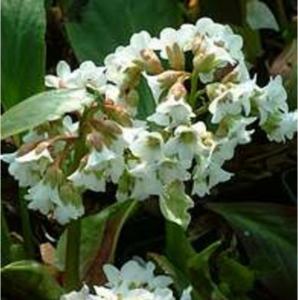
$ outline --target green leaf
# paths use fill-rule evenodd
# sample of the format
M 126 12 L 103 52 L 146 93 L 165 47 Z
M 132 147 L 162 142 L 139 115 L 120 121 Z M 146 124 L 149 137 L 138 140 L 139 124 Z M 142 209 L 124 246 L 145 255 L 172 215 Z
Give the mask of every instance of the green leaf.
M 262 280 L 274 294 L 278 295 L 282 299 L 286 298 L 291 299 L 296 293 L 296 273 L 297 265 L 296 236 L 297 232 L 296 225 L 296 209 L 282 205 L 257 203 L 214 203 L 206 205 L 208 208 L 223 216 L 237 232 L 239 236 L 255 270 L 257 270 Z
M 130 0 L 115 0 L 111 1 L 107 0 L 89 0 L 85 6 L 79 7 L 76 1 L 72 1 L 72 3 L 69 7 L 69 14 L 66 26 L 68 36 L 77 57 L 81 61 L 90 59 L 97 63 L 102 63 L 106 55 L 114 51 L 117 46 L 127 44 L 131 35 L 142 30 L 146 30 L 155 35 L 161 31 L 164 27 L 171 26 L 175 27 L 180 24 L 181 18 L 181 13 L 178 0 L 152 0 L 148 1 Z
M 251 28 L 255 30 L 264 29 L 271 29 L 277 31 L 279 31 L 279 27 L 277 22 L 273 14 L 266 4 L 258 0 L 251 0 L 247 2 L 246 7 L 247 13 L 246 20 L 248 24 Z
M 138 113 L 137 118 L 142 120 L 146 120 L 146 118 L 154 112 L 156 104 L 150 88 L 147 82 L 143 76 L 142 75 L 140 83 L 138 87 L 139 98 L 138 109 Z
M 202 300 L 206 299 L 223 300 L 228 300 L 222 293 L 216 284 L 214 283 L 210 273 L 210 268 L 209 266 L 211 257 L 221 244 L 221 242 L 217 241 L 210 245 L 205 249 L 194 256 L 188 261 L 188 268 L 189 276 L 193 285 L 196 289 Z
M 182 227 L 174 223 L 170 222 L 166 222 L 166 255 L 179 269 L 184 270 L 187 268 L 187 264 L 188 260 L 196 254 Z M 179 255 L 176 254 L 179 253 Z
M 35 93 L 40 92 L 44 89 L 45 55 L 45 38 L 46 18 L 43 0 L 3 0 L 1 14 L 2 18 L 1 22 L 2 26 L 2 41 L 1 45 L 2 55 L 2 66 L 1 70 L 2 80 L 2 104 L 6 110 Z
M 75 89 L 71 90 L 52 90 L 35 95 L 16 105 L 3 114 L 1 118 L 2 140 L 8 137 L 33 128 L 49 120 L 61 117 L 63 114 L 77 110 L 89 103 L 93 100 L 92 95 L 81 89 Z
M 2 291 L 2 295 L 9 297 L 12 299 L 27 300 L 29 296 L 29 298 L 33 300 L 58 300 L 63 293 L 63 290 L 49 273 L 46 268 L 37 262 L 29 261 L 24 260 L 12 263 L 4 267 L 1 271 Z
M 162 213 L 166 219 L 179 225 L 186 229 L 190 222 L 191 218 L 189 212 L 188 214 L 188 209 L 192 208 L 194 204 L 192 200 L 185 192 L 183 183 L 178 181 L 174 182 L 165 188 L 165 190 L 159 201 L 160 207 Z
M 128 201 L 116 203 L 106 208 L 97 214 L 83 218 L 81 222 L 80 255 L 80 270 L 81 278 L 85 281 L 98 284 L 103 278 L 102 269 L 102 265 L 113 261 L 119 235 L 125 222 L 136 208 L 137 202 L 129 200 L 131 201 Z M 55 265 L 61 270 L 64 270 L 65 258 L 66 236 L 66 232 L 64 232 L 59 240 L 55 256 L 56 256 L 56 261 Z
M 241 264 L 236 260 L 229 257 L 224 253 L 219 257 L 218 262 L 219 274 L 219 278 L 221 282 L 219 287 L 225 287 L 228 291 L 228 295 L 226 292 L 225 295 L 230 299 L 241 299 L 246 296 L 244 295 L 251 290 L 254 286 L 255 276 L 254 272 L 247 267 Z M 241 284 L 238 283 L 241 282 Z

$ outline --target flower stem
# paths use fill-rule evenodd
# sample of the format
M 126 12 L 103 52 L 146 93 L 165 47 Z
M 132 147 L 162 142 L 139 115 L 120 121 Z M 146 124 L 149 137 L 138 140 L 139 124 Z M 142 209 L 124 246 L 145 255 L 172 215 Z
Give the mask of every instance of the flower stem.
M 191 89 L 190 93 L 189 100 L 190 105 L 194 108 L 196 103 L 196 94 L 198 86 L 198 80 L 199 72 L 195 71 L 192 73 L 191 82 Z
M 65 287 L 68 292 L 77 288 L 79 284 L 79 268 L 80 260 L 79 262 L 80 254 L 80 239 L 81 231 L 80 220 L 73 220 L 68 226 L 67 230 L 66 253 L 66 257 L 65 268 L 66 272 L 65 277 Z
M 19 204 L 19 208 L 21 217 L 22 231 L 24 242 L 24 247 L 28 258 L 34 258 L 34 251 L 33 236 L 31 228 L 30 219 L 28 210 L 26 202 L 24 198 L 25 193 L 25 189 L 20 189 L 19 192 L 18 196 Z

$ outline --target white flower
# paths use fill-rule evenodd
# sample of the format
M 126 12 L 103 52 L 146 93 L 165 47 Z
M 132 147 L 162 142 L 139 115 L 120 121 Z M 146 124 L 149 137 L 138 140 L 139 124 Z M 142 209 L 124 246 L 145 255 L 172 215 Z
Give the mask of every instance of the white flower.
M 33 210 L 37 210 L 41 212 L 42 214 L 47 215 L 53 210 L 55 205 L 58 201 L 59 195 L 58 188 L 56 187 L 54 188 L 48 183 L 43 180 L 41 180 L 41 181 L 29 189 L 27 195 L 25 195 L 25 199 L 29 201 L 30 201 L 28 207 Z
M 155 161 L 159 161 L 164 156 L 163 151 L 164 144 L 162 136 L 157 132 L 150 132 L 144 131 L 139 134 L 139 135 L 129 146 L 129 148 L 133 154 L 134 155 L 145 161 L 151 162 Z
M 192 194 L 196 194 L 201 197 L 205 196 L 205 195 L 210 193 L 210 189 L 219 183 L 227 181 L 231 178 L 232 174 L 222 169 L 217 163 L 213 163 L 211 159 L 205 158 L 201 156 L 195 168 L 193 177 L 194 183 Z
M 64 61 L 60 61 L 57 65 L 56 72 L 58 76 L 50 75 L 45 76 L 45 85 L 49 87 L 58 88 L 56 89 L 63 88 L 69 88 L 67 89 L 76 88 L 84 88 L 88 84 L 99 89 L 104 87 L 106 83 L 106 78 L 104 74 L 105 67 L 97 67 L 93 62 L 89 61 L 84 62 L 80 65 L 78 69 L 77 69 L 72 72 L 69 65 Z
M 150 290 L 160 289 L 168 287 L 173 281 L 170 277 L 162 275 L 154 276 L 155 265 L 151 262 L 139 262 L 135 260 L 130 260 L 122 266 L 120 270 L 119 270 L 112 265 L 104 265 L 104 271 L 107 278 L 108 282 L 106 286 L 111 288 L 115 291 L 122 292 L 126 292 L 133 287 L 134 289 L 144 287 L 148 288 Z
M 141 163 L 129 171 L 129 172 L 134 179 L 134 186 L 131 193 L 131 198 L 139 200 L 145 200 L 148 196 L 153 195 L 160 195 L 162 192 L 162 184 L 158 177 L 157 178 L 156 166 L 145 163 Z
M 154 114 L 148 117 L 147 120 L 155 123 L 160 126 L 172 128 L 184 124 L 189 124 L 191 118 L 195 116 L 190 105 L 186 102 L 184 98 L 177 99 L 172 95 L 158 105 Z
M 51 75 L 47 75 L 45 78 L 45 84 L 47 87 L 60 88 L 76 88 L 79 74 L 77 71 L 71 72 L 70 66 L 64 61 L 60 61 L 57 65 L 56 70 L 57 76 Z
M 243 40 L 241 36 L 233 33 L 232 29 L 228 26 L 213 22 L 210 18 L 200 18 L 195 25 L 197 33 L 204 35 L 211 39 L 213 43 L 219 45 L 230 53 L 233 58 L 239 61 L 243 60 L 244 58 L 242 50 Z
M 250 98 L 255 87 L 255 80 L 251 80 L 246 82 L 235 85 L 221 92 L 216 98 L 212 99 L 212 101 L 208 108 L 213 115 L 211 119 L 212 123 L 219 123 L 225 116 L 230 115 L 240 115 L 243 109 L 246 116 L 250 113 Z
M 182 163 L 178 160 L 166 158 L 162 160 L 157 164 L 157 170 L 160 180 L 165 184 L 169 184 L 176 180 L 185 181 L 190 179 L 190 175 L 187 171 L 187 167 Z
M 8 163 L 9 163 L 8 171 L 10 175 L 11 175 L 19 182 L 19 186 L 23 187 L 32 186 L 39 182 L 45 171 L 47 167 L 52 160 L 52 159 L 47 149 L 45 149 L 39 153 L 36 153 L 36 149 L 34 149 L 22 156 L 18 156 L 18 152 L 7 154 L 1 154 L 0 159 Z
M 283 88 L 282 80 L 281 76 L 277 76 L 273 79 L 271 79 L 267 86 L 261 89 L 259 88 L 253 100 L 256 105 L 260 115 L 260 125 L 263 125 L 271 114 L 278 112 L 288 112 L 288 106 L 286 101 L 287 97 L 287 94 L 284 87 Z
M 294 111 L 295 112 L 283 113 L 277 114 L 277 116 L 270 117 L 264 125 L 264 128 L 267 133 L 267 136 L 270 141 L 281 142 L 286 142 L 286 139 L 292 139 L 294 135 L 297 130 L 297 126 L 298 112 Z
M 89 297 L 90 295 L 89 289 L 85 284 L 79 292 L 73 291 L 60 297 L 60 300 L 89 300 L 93 299 Z M 117 300 L 116 298 L 115 300 Z
M 80 187 L 91 190 L 95 192 L 104 192 L 105 190 L 106 185 L 105 183 L 105 179 L 94 171 L 86 171 L 78 169 L 72 174 L 68 177 L 69 180 L 73 182 L 74 186 Z
M 59 198 L 60 202 L 61 203 L 55 203 L 57 204 L 54 209 L 53 216 L 60 224 L 64 225 L 68 223 L 72 220 L 77 219 L 84 214 L 84 207 L 82 206 L 77 206 L 70 203 L 66 203 L 62 201 Z
M 99 151 L 94 148 L 92 150 L 88 157 L 86 168 L 86 170 L 93 170 L 95 169 L 102 164 L 116 158 L 116 154 L 111 150 L 105 146 L 104 145 L 100 151 Z
M 195 155 L 200 153 L 205 147 L 202 142 L 201 137 L 205 136 L 206 132 L 206 125 L 202 122 L 198 122 L 190 126 L 186 126 L 182 125 L 176 128 L 174 133 L 174 137 L 168 140 L 165 146 L 165 150 L 166 154 L 170 156 L 177 155 L 181 161 L 186 167 L 190 167 L 193 159 Z

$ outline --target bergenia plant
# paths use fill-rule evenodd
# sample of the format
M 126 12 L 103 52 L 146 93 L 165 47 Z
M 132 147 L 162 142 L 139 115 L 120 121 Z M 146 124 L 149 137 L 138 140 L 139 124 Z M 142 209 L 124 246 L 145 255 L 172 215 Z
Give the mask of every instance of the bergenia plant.
M 258 85 L 258 74 L 250 75 L 243 52 L 243 39 L 228 26 L 215 23 L 210 18 L 201 18 L 195 25 L 185 24 L 178 29 L 166 28 L 162 30 L 159 37 L 151 37 L 148 32 L 143 31 L 132 36 L 129 45 L 119 47 L 105 59 L 103 66 L 97 66 L 91 61 L 84 62 L 74 71 L 64 60 L 58 63 L 55 75 L 46 75 L 45 84 L 53 95 L 64 95 L 61 99 L 57 96 L 57 102 L 61 101 L 59 108 L 48 113 L 47 120 L 41 120 L 9 132 L 15 134 L 27 130 L 16 153 L 2 154 L 1 159 L 9 164 L 9 172 L 27 191 L 25 198 L 28 202 L 28 207 L 63 225 L 70 224 L 84 215 L 85 211 L 81 196 L 86 190 L 105 193 L 109 182 L 115 186 L 115 201 L 158 199 L 161 212 L 166 219 L 187 229 L 191 219 L 189 211 L 197 199 L 211 193 L 215 186 L 231 179 L 233 174 L 225 169 L 225 162 L 234 158 L 236 147 L 250 142 L 257 126 L 264 131 L 271 142 L 283 142 L 294 137 L 297 127 L 297 111 L 289 112 L 286 93 L 280 76 L 272 77 L 265 86 Z M 103 287 L 95 287 L 96 296 L 89 295 L 89 290 L 85 286 L 80 292 L 67 295 L 61 299 L 175 299 L 168 286 L 171 282 L 168 277 L 153 277 L 153 265 L 149 264 L 143 269 L 133 261 L 119 272 L 111 266 L 105 268 L 109 283 Z M 155 109 L 144 116 L 140 112 L 138 103 L 146 101 L 138 91 L 141 84 L 147 84 L 155 102 Z M 127 280 L 142 278 L 143 274 L 146 278 L 142 281 L 127 284 Z M 190 299 L 188 290 L 178 299 Z M 8 120 L 3 126 L 10 127 Z M 130 270 L 132 266 L 141 270 Z M 134 271 L 139 275 L 130 275 Z

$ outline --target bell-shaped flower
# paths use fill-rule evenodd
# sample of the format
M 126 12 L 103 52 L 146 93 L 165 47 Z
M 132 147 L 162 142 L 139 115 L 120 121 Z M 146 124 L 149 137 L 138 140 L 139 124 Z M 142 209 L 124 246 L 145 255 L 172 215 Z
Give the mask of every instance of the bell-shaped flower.
M 240 115 L 243 110 L 246 116 L 250 113 L 250 99 L 255 88 L 255 84 L 254 80 L 246 82 L 230 86 L 232 87 L 227 87 L 220 85 L 215 84 L 208 87 L 209 91 L 209 95 L 211 96 L 211 103 L 208 108 L 212 116 L 211 123 L 219 123 L 225 116 L 232 115 Z M 211 95 L 217 95 L 213 99 Z M 214 87 L 216 91 L 212 91 Z
M 153 122 L 159 126 L 173 128 L 179 125 L 186 125 L 190 123 L 191 118 L 195 116 L 190 105 L 186 102 L 184 98 L 177 99 L 172 95 L 158 105 L 154 114 L 153 114 L 147 118 L 148 121 Z
M 129 148 L 134 156 L 138 157 L 139 158 L 144 161 L 151 162 L 158 161 L 164 157 L 163 149 L 164 147 L 164 143 L 163 138 L 161 134 L 157 132 L 152 132 L 144 131 L 139 134 L 139 135 L 129 146 Z
M 297 130 L 297 123 L 298 115 L 297 111 L 292 111 L 294 112 L 278 113 L 272 114 L 266 121 L 262 126 L 262 128 L 266 131 L 268 139 L 271 141 L 280 142 L 286 142 L 286 139 L 292 139 L 294 135 Z
M 177 155 L 181 161 L 186 167 L 190 167 L 192 163 L 193 158 L 205 147 L 202 143 L 201 139 L 206 133 L 206 125 L 202 122 L 198 122 L 190 126 L 186 126 L 182 125 L 176 128 L 174 133 L 174 137 L 170 138 L 167 142 L 165 146 L 165 151 L 166 155 L 170 156 Z
M 285 89 L 283 85 L 281 76 L 276 76 L 275 78 L 270 80 L 266 87 L 260 88 L 256 91 L 255 95 L 252 100 L 258 111 L 259 111 L 260 125 L 263 125 L 271 114 L 278 112 L 288 112 L 288 106 L 286 101 L 287 99 L 287 94 Z
M 161 180 L 157 176 L 156 165 L 152 164 L 142 163 L 132 168 L 134 169 L 129 170 L 129 174 L 133 177 L 133 182 L 134 180 L 133 187 L 131 193 L 131 198 L 138 200 L 143 200 L 147 198 L 152 195 L 160 195 L 163 189 Z

